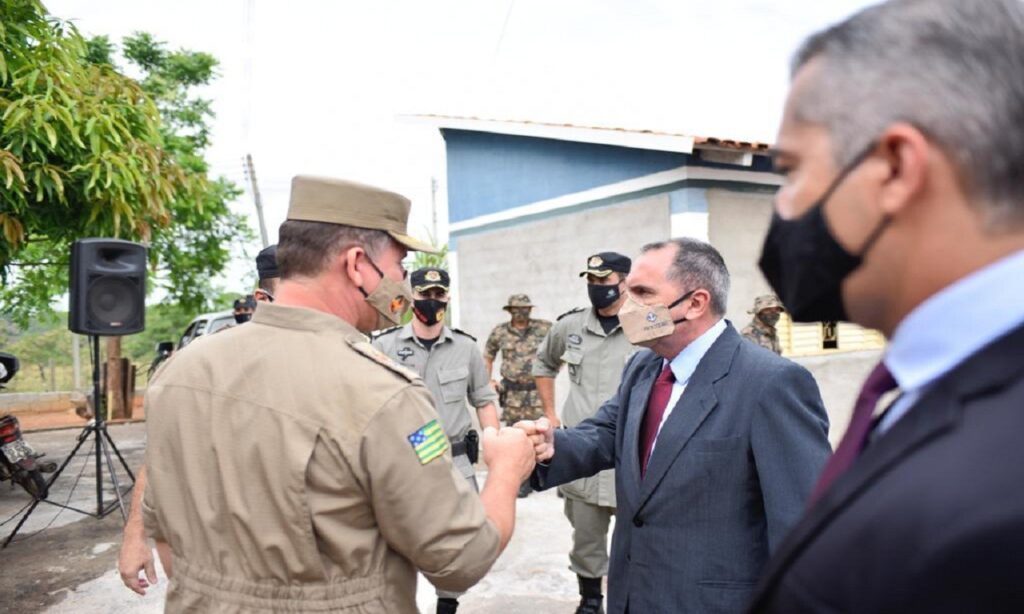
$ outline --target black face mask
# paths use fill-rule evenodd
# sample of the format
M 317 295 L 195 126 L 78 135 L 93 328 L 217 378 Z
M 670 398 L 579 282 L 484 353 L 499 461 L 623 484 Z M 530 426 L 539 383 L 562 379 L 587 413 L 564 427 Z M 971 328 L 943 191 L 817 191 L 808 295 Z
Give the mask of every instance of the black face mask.
M 795 322 L 813 322 L 847 320 L 847 314 L 842 301 L 841 286 L 845 278 L 861 265 L 863 258 L 887 225 L 889 218 L 885 217 L 872 232 L 858 254 L 850 254 L 834 238 L 823 212 L 824 205 L 848 174 L 860 164 L 875 147 L 874 142 L 859 154 L 843 169 L 818 201 L 801 217 L 791 220 L 784 220 L 775 212 L 765 239 L 759 264 L 760 269 L 785 306 Z
M 413 312 L 417 319 L 427 326 L 431 326 L 443 320 L 447 306 L 447 302 L 436 299 L 416 299 L 413 304 Z
M 237 324 L 245 323 L 251 320 L 253 313 L 234 313 L 234 319 Z
M 611 285 L 588 284 L 588 292 L 589 298 L 593 306 L 598 309 L 603 309 L 608 307 L 615 303 L 621 297 L 621 292 L 619 288 L 619 284 Z

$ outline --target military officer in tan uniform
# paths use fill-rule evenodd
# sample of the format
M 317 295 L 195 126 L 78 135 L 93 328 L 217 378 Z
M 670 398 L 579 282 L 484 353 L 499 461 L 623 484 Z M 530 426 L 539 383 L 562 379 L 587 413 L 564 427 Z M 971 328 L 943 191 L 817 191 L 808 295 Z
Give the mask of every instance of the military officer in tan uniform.
M 451 329 L 443 323 L 449 300 L 450 278 L 446 270 L 434 267 L 424 267 L 413 272 L 410 277 L 413 293 L 413 319 L 406 325 L 390 329 L 375 337 L 371 344 L 395 362 L 416 372 L 430 391 L 443 428 L 449 439 L 455 466 L 474 489 L 478 488 L 473 464 L 476 460 L 478 434 L 473 430 L 469 406 L 475 407 L 481 426 L 500 428 L 497 406 L 497 394 L 490 385 L 482 357 L 474 337 L 457 329 Z M 438 590 L 437 614 L 450 614 L 457 611 L 460 593 Z
M 751 321 L 740 333 L 743 337 L 781 356 L 781 348 L 776 327 L 778 321 L 785 310 L 779 298 L 774 294 L 769 294 L 756 297 L 753 309 L 747 312 L 753 314 Z
M 424 383 L 416 373 L 397 364 L 372 347 L 362 334 L 398 322 L 410 295 L 400 263 L 408 249 L 427 249 L 405 233 L 410 202 L 399 195 L 351 182 L 301 176 L 294 179 L 287 222 L 281 225 L 277 256 L 281 277 L 275 302 L 261 305 L 251 323 L 205 338 L 174 355 L 156 375 L 146 394 L 148 482 L 142 504 L 144 521 L 171 578 L 166 607 L 168 612 L 415 612 L 416 571 L 441 589 L 463 591 L 484 576 L 512 534 L 517 487 L 532 467 L 533 446 L 510 430 L 486 429 L 482 440 L 490 477 L 479 497 L 454 467 L 448 441 Z
M 603 403 L 614 395 L 628 358 L 639 349 L 628 342 L 619 324 L 617 313 L 625 300 L 624 281 L 630 270 L 631 259 L 615 252 L 603 252 L 587 258 L 587 267 L 579 275 L 586 278 L 591 305 L 590 309 L 578 308 L 560 316 L 541 345 L 533 365 L 533 371 L 547 418 L 555 425 L 564 424 L 571 427 L 594 415 Z M 609 470 L 558 488 L 565 498 L 564 511 L 573 527 L 573 546 L 570 556 L 570 567 L 578 576 L 581 599 L 577 614 L 597 614 L 603 611 L 602 578 L 608 573 L 607 532 L 616 506 L 614 472 Z M 555 412 L 555 377 L 563 363 L 569 367 L 570 390 L 560 420 Z

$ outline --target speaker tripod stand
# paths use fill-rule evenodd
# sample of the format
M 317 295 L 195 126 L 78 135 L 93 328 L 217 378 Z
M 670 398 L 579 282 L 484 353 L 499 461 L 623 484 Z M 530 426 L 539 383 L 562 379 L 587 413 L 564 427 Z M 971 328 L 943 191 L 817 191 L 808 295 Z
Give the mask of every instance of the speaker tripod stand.
M 85 426 L 78 437 L 78 443 L 49 480 L 46 489 L 52 493 L 51 487 L 82 448 L 86 441 L 94 439 L 96 482 L 96 512 L 91 512 L 69 505 L 55 502 L 48 499 L 35 499 L 3 544 L 2 549 L 7 547 L 39 504 L 45 503 L 99 519 L 106 516 L 116 509 L 120 510 L 123 519 L 127 521 L 127 511 L 123 496 L 134 487 L 135 479 L 134 475 L 109 434 L 105 418 L 105 404 L 102 400 L 100 389 L 100 367 L 99 336 L 90 334 L 93 368 L 93 398 L 94 420 Z M 117 457 L 132 483 L 123 493 L 121 489 L 111 451 Z M 109 474 L 115 497 L 114 501 L 104 504 L 103 480 L 104 463 Z

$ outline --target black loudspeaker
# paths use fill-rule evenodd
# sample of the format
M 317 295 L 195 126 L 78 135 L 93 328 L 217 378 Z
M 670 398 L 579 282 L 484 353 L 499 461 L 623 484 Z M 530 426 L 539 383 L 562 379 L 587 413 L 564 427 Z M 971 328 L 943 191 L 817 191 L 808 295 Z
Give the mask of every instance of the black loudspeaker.
M 76 241 L 72 246 L 70 268 L 70 297 L 69 330 L 80 334 L 110 336 L 125 335 L 143 331 L 145 326 L 145 310 L 147 251 L 143 245 L 116 239 L 89 238 Z

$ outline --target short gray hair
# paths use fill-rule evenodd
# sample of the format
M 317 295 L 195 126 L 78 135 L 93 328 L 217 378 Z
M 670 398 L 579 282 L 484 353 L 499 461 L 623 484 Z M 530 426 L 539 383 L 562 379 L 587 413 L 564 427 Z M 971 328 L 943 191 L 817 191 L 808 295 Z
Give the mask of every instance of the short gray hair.
M 392 240 L 385 231 L 320 222 L 289 220 L 280 225 L 278 247 L 276 256 L 282 280 L 297 277 L 314 277 L 320 274 L 334 258 L 343 251 L 354 246 L 362 247 L 371 258 L 383 252 Z
M 649 243 L 642 248 L 642 252 L 663 249 L 674 244 L 678 249 L 670 269 L 666 274 L 667 278 L 680 284 L 687 292 L 699 289 L 707 289 L 711 298 L 711 309 L 714 314 L 720 316 L 724 315 L 727 309 L 727 302 L 730 285 L 730 276 L 722 255 L 711 245 L 700 240 L 689 238 L 678 238 L 667 241 Z
M 987 227 L 1024 222 L 1024 183 L 1019 179 L 1024 155 L 1024 3 L 1020 0 L 892 0 L 863 10 L 844 21 L 811 36 L 793 56 L 792 74 L 809 62 L 820 58 L 820 71 L 812 88 L 794 103 L 797 118 L 825 125 L 833 138 L 836 163 L 842 167 L 893 122 L 908 122 L 922 131 L 949 155 L 968 194 L 983 206 Z

